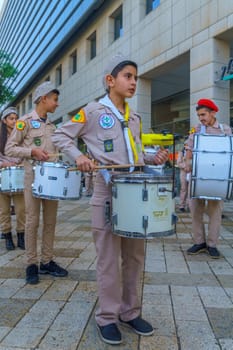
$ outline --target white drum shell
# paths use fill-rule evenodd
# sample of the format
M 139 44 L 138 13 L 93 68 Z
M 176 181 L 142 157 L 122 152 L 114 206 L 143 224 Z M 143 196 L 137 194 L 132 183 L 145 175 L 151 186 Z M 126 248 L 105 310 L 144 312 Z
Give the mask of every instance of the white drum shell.
M 146 239 L 155 237 L 171 235 L 174 231 L 176 219 L 175 213 L 175 202 L 173 196 L 173 188 L 171 176 L 162 177 L 146 174 L 137 175 L 132 174 L 127 176 L 121 175 L 113 176 L 112 180 L 113 184 L 112 207 L 112 220 L 113 232 L 118 235 L 130 238 L 141 238 Z M 165 189 L 168 191 L 163 191 Z
M 81 198 L 81 171 L 69 171 L 69 166 L 65 164 L 61 163 L 39 162 L 34 168 L 34 181 L 32 185 L 32 192 L 35 197 L 48 199 L 55 200 L 73 200 Z
M 232 199 L 232 194 L 233 168 L 232 166 L 233 154 L 233 136 L 221 135 L 195 134 L 194 138 L 193 161 L 192 165 L 191 188 L 191 197 L 196 198 L 217 200 Z
M 12 166 L 10 167 L 2 168 L 0 172 L 1 173 L 1 177 L 0 192 L 7 193 L 22 193 L 24 189 L 24 167 L 16 166 Z

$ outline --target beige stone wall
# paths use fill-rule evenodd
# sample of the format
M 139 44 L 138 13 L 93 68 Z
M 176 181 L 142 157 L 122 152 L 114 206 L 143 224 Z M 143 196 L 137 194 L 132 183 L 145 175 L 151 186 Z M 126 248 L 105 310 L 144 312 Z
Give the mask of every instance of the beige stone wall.
M 49 74 L 52 81 L 55 82 L 55 69 L 61 62 L 63 69 L 63 83 L 59 88 L 61 93 L 60 98 L 60 105 L 53 117 L 54 120 L 61 117 L 67 119 L 69 114 L 75 111 L 88 102 L 104 94 L 102 83 L 102 73 L 104 65 L 108 58 L 117 52 L 121 52 L 137 62 L 139 66 L 139 77 L 186 52 L 190 52 L 190 70 L 191 114 L 193 114 L 193 108 L 197 99 L 205 94 L 205 97 L 215 98 L 223 109 L 227 119 L 227 108 L 229 101 L 229 91 L 227 83 L 220 88 L 215 86 L 215 71 L 229 59 L 229 45 L 226 41 L 214 38 L 219 37 L 225 32 L 233 27 L 233 1 L 225 0 L 199 0 L 195 1 L 189 0 L 162 0 L 159 7 L 145 15 L 145 0 L 116 0 L 107 2 L 108 4 L 95 21 L 78 35 L 75 42 L 54 65 L 41 79 L 42 82 Z M 139 81 L 137 93 L 132 102 L 132 106 L 138 110 L 142 116 L 145 131 L 150 128 L 151 97 L 150 81 L 143 80 Z M 123 3 L 123 36 L 112 43 L 111 14 Z M 97 34 L 97 56 L 89 62 L 87 39 L 95 30 Z M 70 77 L 69 72 L 69 56 L 76 48 L 78 58 L 77 67 L 77 73 Z M 223 53 L 219 54 L 219 50 L 223 48 Z

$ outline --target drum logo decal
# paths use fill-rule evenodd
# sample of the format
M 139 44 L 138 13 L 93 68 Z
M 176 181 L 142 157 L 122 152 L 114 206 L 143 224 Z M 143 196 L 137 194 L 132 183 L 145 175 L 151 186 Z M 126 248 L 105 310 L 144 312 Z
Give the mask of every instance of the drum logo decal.
M 99 122 L 100 126 L 104 129 L 109 129 L 113 127 L 115 125 L 115 121 L 112 115 L 104 114 L 99 117 Z
M 86 118 L 85 113 L 83 109 L 81 109 L 77 114 L 72 117 L 71 121 L 75 123 L 84 123 L 86 122 Z
M 41 146 L 41 139 L 39 138 L 34 138 L 34 144 L 37 146 Z
M 167 219 L 168 215 L 168 208 L 166 208 L 163 210 L 153 211 L 153 216 L 157 219 L 155 220 L 161 221 L 165 221 L 163 220 Z
M 41 125 L 39 121 L 35 120 L 32 120 L 30 121 L 32 128 L 36 129 L 40 128 Z
M 20 131 L 23 131 L 25 129 L 26 125 L 26 123 L 24 121 L 20 120 L 19 119 L 16 123 L 16 129 Z

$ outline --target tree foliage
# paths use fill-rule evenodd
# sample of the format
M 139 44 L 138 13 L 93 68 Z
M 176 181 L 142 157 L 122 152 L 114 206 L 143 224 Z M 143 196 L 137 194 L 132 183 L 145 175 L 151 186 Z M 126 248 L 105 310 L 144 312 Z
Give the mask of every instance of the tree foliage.
M 2 50 L 0 50 L 0 106 L 12 100 L 14 96 L 14 92 L 13 89 L 9 87 L 9 82 L 10 84 L 11 80 L 17 76 L 17 70 L 13 65 L 11 62 L 12 58 L 12 56 L 6 52 Z

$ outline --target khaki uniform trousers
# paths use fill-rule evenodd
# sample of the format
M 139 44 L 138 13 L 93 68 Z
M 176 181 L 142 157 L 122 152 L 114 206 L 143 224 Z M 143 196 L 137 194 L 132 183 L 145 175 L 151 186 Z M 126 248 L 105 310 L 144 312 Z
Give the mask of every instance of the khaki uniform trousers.
M 50 200 L 37 198 L 33 197 L 31 187 L 33 180 L 33 174 L 25 174 L 25 206 L 26 214 L 25 237 L 25 245 L 28 265 L 33 264 L 38 264 L 37 251 L 37 236 L 39 224 L 40 216 L 40 208 L 42 204 L 43 213 L 42 211 L 43 217 L 42 237 L 41 246 L 41 262 L 45 264 L 49 262 L 53 259 L 53 250 L 55 231 L 57 213 L 58 201 L 54 200 Z
M 180 205 L 179 203 L 180 208 L 184 208 L 189 207 L 188 190 L 188 186 L 189 184 L 187 180 L 187 172 L 183 171 L 185 170 L 180 169 L 180 186 L 181 184 L 180 191 Z
M 106 213 L 106 208 L 105 203 L 111 203 L 111 187 L 106 185 L 97 174 L 97 180 L 95 183 L 94 194 L 92 198 L 92 226 L 93 236 L 97 254 L 97 281 L 99 301 L 99 305 L 96 314 L 96 321 L 98 325 L 103 326 L 112 323 L 118 322 L 119 314 L 122 320 L 127 321 L 135 318 L 141 314 L 141 301 L 139 297 L 139 289 L 141 273 L 144 265 L 144 257 L 145 249 L 144 240 L 120 237 L 112 233 L 110 219 Z
M 0 221 L 1 229 L 2 233 L 7 233 L 11 232 L 12 228 L 11 221 L 11 201 L 13 198 L 14 207 L 15 205 L 16 221 L 16 231 L 19 232 L 24 232 L 25 230 L 25 214 L 24 195 L 23 193 L 13 194 L 4 193 L 0 193 Z
M 193 237 L 195 244 L 200 244 L 206 242 L 208 246 L 212 247 L 216 247 L 219 238 L 221 223 L 221 218 L 223 205 L 223 201 L 213 200 L 207 200 L 205 203 L 205 199 L 192 198 L 191 202 L 192 224 L 192 229 Z M 205 229 L 203 220 L 203 216 L 205 211 L 209 217 L 208 232 L 208 237 L 205 236 Z

